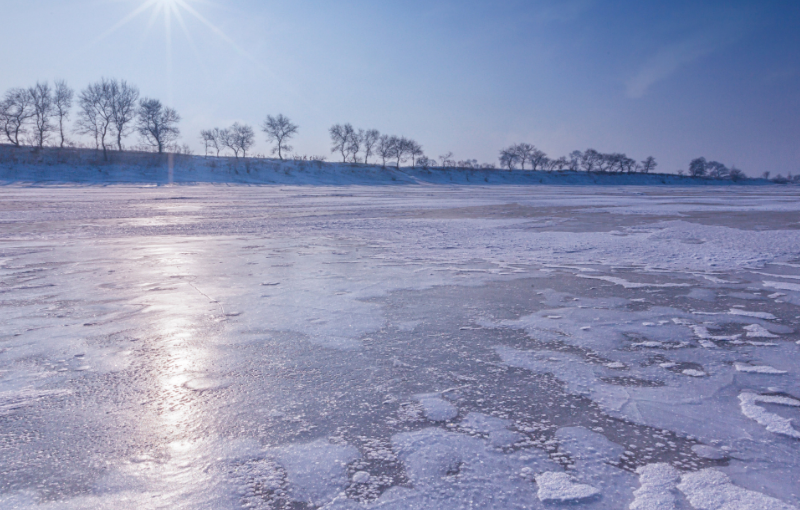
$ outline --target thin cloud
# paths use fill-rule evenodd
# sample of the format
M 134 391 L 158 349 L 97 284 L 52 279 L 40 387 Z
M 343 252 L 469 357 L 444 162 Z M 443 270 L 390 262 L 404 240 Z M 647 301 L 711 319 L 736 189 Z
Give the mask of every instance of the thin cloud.
M 749 27 L 743 18 L 732 19 L 715 29 L 706 28 L 680 41 L 664 46 L 648 59 L 635 75 L 627 82 L 627 93 L 630 98 L 642 98 L 653 85 L 668 78 L 687 65 L 708 56 L 737 41 L 748 31 Z

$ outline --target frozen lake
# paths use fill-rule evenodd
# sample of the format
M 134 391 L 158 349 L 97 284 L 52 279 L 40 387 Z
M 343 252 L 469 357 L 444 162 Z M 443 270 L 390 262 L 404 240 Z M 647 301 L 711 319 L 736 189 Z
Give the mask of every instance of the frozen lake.
M 800 507 L 800 198 L 797 188 L 513 187 L 381 186 L 370 187 L 190 186 L 26 187 L 0 186 L 0 508 L 200 509 L 211 508 L 300 509 L 535 509 L 566 505 L 589 509 L 792 509 Z

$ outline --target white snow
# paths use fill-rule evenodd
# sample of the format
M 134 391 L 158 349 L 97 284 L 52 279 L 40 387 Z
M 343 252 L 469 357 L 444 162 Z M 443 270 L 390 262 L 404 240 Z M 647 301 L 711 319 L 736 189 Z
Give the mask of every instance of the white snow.
M 621 278 L 608 276 L 600 276 L 580 274 L 576 276 L 583 278 L 602 280 L 619 285 L 627 289 L 631 289 L 648 288 L 652 287 L 657 288 L 662 288 L 685 287 L 692 286 L 689 284 L 667 283 L 660 284 L 656 283 L 647 283 L 631 282 Z
M 346 473 L 346 465 L 360 457 L 358 450 L 348 445 L 335 445 L 321 439 L 311 443 L 286 446 L 267 451 L 267 456 L 275 458 L 286 471 L 290 494 L 293 500 L 309 504 L 313 506 L 321 505 L 331 500 L 346 487 L 348 480 Z
M 511 426 L 511 421 L 490 416 L 480 413 L 470 412 L 460 424 L 464 429 L 488 435 L 488 440 L 490 445 L 496 447 L 509 447 L 518 441 L 525 438 L 523 435 L 507 429 Z
M 433 421 L 446 421 L 455 418 L 458 414 L 458 409 L 453 405 L 440 397 L 439 394 L 423 394 L 415 397 L 423 408 L 426 418 Z
M 756 318 L 768 320 L 775 320 L 778 318 L 776 316 L 770 313 L 766 312 L 749 311 L 743 310 L 736 308 L 731 308 L 728 313 L 732 315 L 751 317 Z
M 774 306 L 773 314 L 736 309 L 719 314 L 719 304 L 750 282 L 748 269 L 797 255 L 800 245 L 795 231 L 746 229 L 696 223 L 694 219 L 663 221 L 659 215 L 705 210 L 800 210 L 796 197 L 714 195 L 646 189 L 647 196 L 631 196 L 624 190 L 407 186 L 387 190 L 362 187 L 181 186 L 146 190 L 131 187 L 31 188 L 4 186 L 2 277 L 50 264 L 56 268 L 35 276 L 39 281 L 1 289 L 20 305 L 2 307 L 0 413 L 54 419 L 59 398 L 73 399 L 68 389 L 135 374 L 147 383 L 130 404 L 143 418 L 130 423 L 132 445 L 166 444 L 170 458 L 140 456 L 108 465 L 108 477 L 90 482 L 141 507 L 168 492 L 164 506 L 198 508 L 237 498 L 242 472 L 257 476 L 261 489 L 286 489 L 292 501 L 311 507 L 361 509 L 542 508 L 537 491 L 555 503 L 589 494 L 581 503 L 593 508 L 670 508 L 675 496 L 674 471 L 648 466 L 635 475 L 612 465 L 624 450 L 619 444 L 632 439 L 588 422 L 554 431 L 558 451 L 573 461 L 567 473 L 525 439 L 537 429 L 523 427 L 514 405 L 494 401 L 486 375 L 515 367 L 555 376 L 565 391 L 586 397 L 595 412 L 714 444 L 732 445 L 736 452 L 696 444 L 683 462 L 728 457 L 733 481 L 751 488 L 798 469 L 795 442 L 772 435 L 799 436 L 792 423 L 761 405 L 800 406 L 796 398 L 747 392 L 793 393 L 800 383 L 792 364 L 798 349 L 794 342 L 741 342 L 730 326 L 743 327 L 749 339 L 792 334 L 786 305 Z M 306 386 L 304 395 L 283 395 L 281 374 L 294 369 L 294 352 L 317 360 L 320 375 L 341 349 L 376 375 L 377 406 L 354 394 L 353 423 L 338 423 L 336 414 L 316 420 L 300 399 L 316 391 L 327 397 L 351 390 L 343 378 L 327 386 Z M 382 474 L 360 464 L 362 452 L 333 434 L 336 426 L 383 435 L 388 457 L 401 463 L 410 483 L 362 504 L 342 492 L 377 483 Z M 518 307 L 487 301 L 476 307 L 453 303 L 460 322 L 451 324 L 449 314 L 424 316 L 427 293 L 467 287 L 487 293 L 493 285 L 514 285 Z M 456 335 L 491 339 L 496 349 L 476 355 L 467 349 L 431 361 L 423 348 L 413 353 L 401 342 L 430 332 L 429 342 L 439 348 Z M 614 232 L 570 223 L 571 211 L 589 206 L 630 215 L 631 227 L 613 225 Z M 447 217 L 448 211 L 515 204 L 526 214 L 496 218 Z M 484 395 L 487 412 L 474 412 L 452 392 L 429 393 L 448 387 L 468 387 Z M 409 400 L 418 418 L 411 423 L 367 421 Z M 250 433 L 242 455 L 226 457 L 203 441 L 225 444 Z M 61 507 L 110 508 L 109 495 L 66 501 Z M 40 496 L 0 495 L 0 506 L 34 507 Z M 90 414 L 97 427 L 111 426 L 117 408 L 111 404 Z M 11 440 L 5 443 L 17 462 L 40 459 Z M 383 299 L 408 291 L 410 310 L 386 306 Z M 477 362 L 475 373 L 452 369 L 450 355 Z M 251 376 L 260 362 L 276 370 L 254 382 Z M 502 346 L 507 328 L 520 330 L 518 343 Z M 377 362 L 370 358 L 381 341 L 392 348 Z M 181 196 L 198 198 L 188 205 L 161 199 Z M 272 442 L 272 433 L 283 428 L 293 436 Z M 575 278 L 588 272 L 611 285 Z M 566 262 L 541 273 L 539 263 Z M 216 217 L 227 220 L 218 232 L 211 227 Z M 26 212 L 14 208 L 37 196 Z M 666 448 L 663 443 L 641 443 L 645 448 Z M 316 373 L 299 374 L 316 384 Z M 579 421 L 586 410 L 573 410 Z
M 725 473 L 709 468 L 696 472 L 683 474 L 678 488 L 684 493 L 695 510 L 797 510 L 795 506 L 787 504 L 777 499 L 758 492 L 748 490 L 733 484 Z
M 535 478 L 538 489 L 538 498 L 544 503 L 564 504 L 565 503 L 579 503 L 596 498 L 601 494 L 598 489 L 586 484 L 576 483 L 571 476 L 563 472 L 545 472 L 536 475 Z
M 740 407 L 743 414 L 763 426 L 770 432 L 800 439 L 800 432 L 792 427 L 792 420 L 767 411 L 757 404 L 763 403 L 783 405 L 793 407 L 800 407 L 800 400 L 788 397 L 782 396 L 761 395 L 749 392 L 744 392 L 739 395 Z
M 699 444 L 692 446 L 692 451 L 700 457 L 703 458 L 713 460 L 720 460 L 726 458 L 727 454 L 720 450 L 714 447 L 708 445 Z
M 783 282 L 769 281 L 764 281 L 763 284 L 765 287 L 769 287 L 781 290 L 785 290 L 797 292 L 800 292 L 800 284 Z
M 788 373 L 783 370 L 776 369 L 770 366 L 762 365 L 750 365 L 742 363 L 735 363 L 734 365 L 737 371 L 741 372 L 752 373 L 766 374 L 775 375 L 780 375 Z
M 679 473 L 675 468 L 665 463 L 643 465 L 638 470 L 640 487 L 634 492 L 635 500 L 629 505 L 629 510 L 673 510 L 677 508 L 676 488 L 679 478 Z
M 731 341 L 736 340 L 741 337 L 741 334 L 727 335 L 711 335 L 706 326 L 696 325 L 689 326 L 698 338 L 708 340 L 727 341 Z
M 32 405 L 46 398 L 62 396 L 71 394 L 73 391 L 66 389 L 44 389 L 26 388 L 21 390 L 0 392 L 0 416 L 8 414 L 15 410 Z
M 685 369 L 681 372 L 685 375 L 693 377 L 705 377 L 707 374 L 704 372 L 699 370 L 693 369 Z
M 365 484 L 369 482 L 372 476 L 367 472 L 363 471 L 359 471 L 353 474 L 352 479 L 354 483 L 361 484 Z
M 758 324 L 752 324 L 742 328 L 747 332 L 746 337 L 763 338 L 778 338 L 778 335 L 770 333 L 767 329 L 762 326 Z

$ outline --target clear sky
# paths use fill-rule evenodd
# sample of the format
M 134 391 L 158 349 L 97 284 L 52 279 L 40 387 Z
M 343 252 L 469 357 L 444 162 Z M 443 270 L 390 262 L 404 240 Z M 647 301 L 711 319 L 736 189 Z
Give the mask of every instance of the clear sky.
M 777 1 L 425 0 L 4 0 L 2 8 L 4 49 L 0 56 L 0 90 L 63 77 L 77 90 L 102 77 L 125 79 L 137 85 L 145 96 L 160 98 L 180 111 L 182 139 L 200 152 L 199 130 L 210 127 L 225 127 L 237 120 L 257 127 L 267 114 L 283 113 L 300 125 L 295 153 L 330 156 L 327 129 L 334 123 L 350 122 L 355 126 L 415 138 L 433 158 L 452 150 L 457 158 L 496 162 L 499 148 L 511 143 L 529 141 L 554 157 L 591 147 L 604 152 L 624 152 L 638 160 L 653 154 L 664 172 L 686 167 L 691 158 L 702 156 L 738 166 L 753 176 L 765 171 L 800 174 L 800 1 Z M 260 131 L 255 152 L 268 153 L 268 146 Z

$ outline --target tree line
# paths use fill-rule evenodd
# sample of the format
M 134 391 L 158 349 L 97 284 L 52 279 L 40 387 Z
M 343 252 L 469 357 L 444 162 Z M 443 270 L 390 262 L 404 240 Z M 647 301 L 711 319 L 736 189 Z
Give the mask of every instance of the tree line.
M 729 179 L 736 181 L 746 178 L 744 172 L 734 166 L 730 168 L 720 162 L 714 161 L 708 161 L 703 157 L 692 159 L 689 165 L 688 174 L 693 177 L 706 177 L 718 179 Z M 765 172 L 765 178 L 769 179 L 769 172 Z M 679 174 L 684 173 L 680 170 Z
M 513 171 L 517 165 L 524 170 L 527 164 L 531 170 L 560 171 L 568 170 L 573 171 L 615 173 L 652 173 L 658 165 L 655 158 L 650 156 L 639 162 L 623 153 L 603 153 L 591 148 L 584 151 L 575 150 L 566 157 L 551 159 L 543 151 L 528 143 L 518 143 L 501 150 L 499 159 L 502 167 Z
M 76 94 L 63 80 L 56 80 L 51 88 L 49 82 L 37 82 L 34 87 L 9 89 L 0 102 L 0 128 L 7 141 L 15 146 L 30 145 L 40 148 L 52 142 L 59 147 L 71 146 L 66 125 L 72 115 L 73 103 L 77 104 L 77 115 L 72 132 L 93 138 L 95 149 L 124 151 L 126 138 L 135 133 L 139 135 L 142 146 L 137 147 L 162 153 L 166 151 L 191 153 L 187 146 L 178 147 L 180 116 L 175 109 L 163 105 L 159 100 L 140 96 L 139 89 L 123 80 L 101 78 Z M 414 140 L 403 136 L 383 134 L 376 129 L 356 129 L 349 123 L 333 125 L 329 130 L 332 153 L 338 155 L 344 163 L 370 164 L 371 159 L 385 167 L 390 163 L 397 168 L 408 162 L 415 167 L 495 169 L 495 165 L 490 163 L 479 164 L 477 160 L 455 160 L 451 152 L 436 158 L 426 156 L 421 145 Z M 518 143 L 502 149 L 499 154 L 500 167 L 509 170 L 579 171 L 605 173 L 651 173 L 659 166 L 651 155 L 640 162 L 622 153 L 603 153 L 591 148 L 584 151 L 573 151 L 567 156 L 552 158 L 530 143 Z M 202 130 L 200 136 L 206 155 L 213 154 L 219 156 L 229 149 L 236 158 L 246 158 L 256 141 L 255 131 L 251 126 L 237 122 L 230 127 Z M 283 114 L 267 116 L 260 128 L 272 146 L 272 154 L 283 160 L 294 148 L 289 144 L 300 128 Z M 688 176 L 738 180 L 746 177 L 740 169 L 702 158 L 692 159 L 688 168 Z
M 17 147 L 24 144 L 42 148 L 54 138 L 57 146 L 62 148 L 71 145 L 65 123 L 71 118 L 73 103 L 77 103 L 77 116 L 73 129 L 74 134 L 86 135 L 94 140 L 95 149 L 102 149 L 105 156 L 109 150 L 124 150 L 123 141 L 133 133 L 139 134 L 141 142 L 145 148 L 162 153 L 168 150 L 181 150 L 175 145 L 180 133 L 178 126 L 181 118 L 173 108 L 165 107 L 160 100 L 140 96 L 138 88 L 124 81 L 103 78 L 99 81 L 91 84 L 77 94 L 62 80 L 56 80 L 52 88 L 48 82 L 37 82 L 35 86 L 28 88 L 13 88 L 7 91 L 0 104 L 0 129 L 11 144 Z
M 215 151 L 217 157 L 221 152 L 229 148 L 238 160 L 240 154 L 244 158 L 255 143 L 255 132 L 251 126 L 236 122 L 231 127 L 222 129 L 216 128 L 201 131 L 201 139 L 204 144 L 206 157 L 211 150 Z M 288 143 L 298 132 L 299 127 L 282 113 L 274 117 L 269 114 L 260 129 L 266 134 L 267 142 L 274 144 L 272 155 L 276 154 L 282 161 L 285 154 L 294 148 Z

